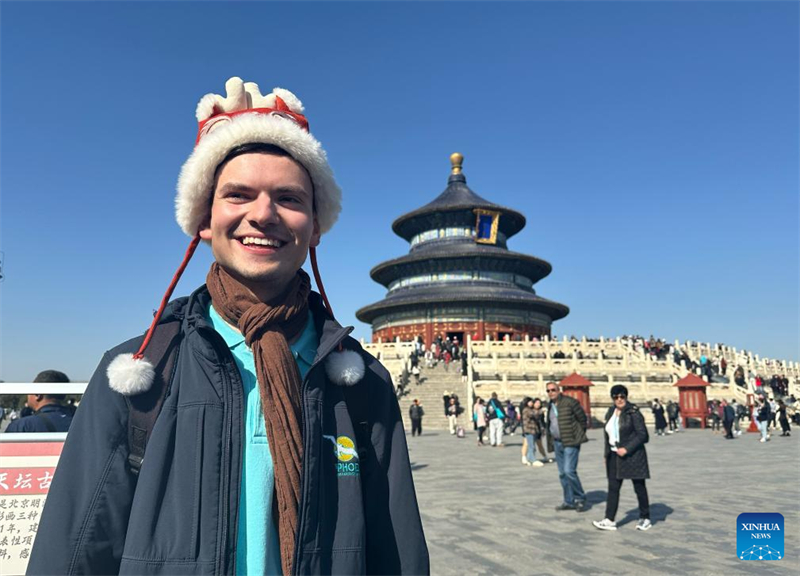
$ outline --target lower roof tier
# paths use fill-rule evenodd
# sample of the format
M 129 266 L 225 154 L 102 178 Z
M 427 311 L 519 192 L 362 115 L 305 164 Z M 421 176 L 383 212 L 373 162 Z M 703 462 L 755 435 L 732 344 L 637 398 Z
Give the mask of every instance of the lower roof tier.
M 398 279 L 427 273 L 474 269 L 513 273 L 529 278 L 534 284 L 551 273 L 552 267 L 548 262 L 535 257 L 491 246 L 480 245 L 473 242 L 460 242 L 445 246 L 440 250 L 427 250 L 423 253 L 412 252 L 404 256 L 384 262 L 374 267 L 370 273 L 372 279 L 388 288 L 391 283 Z
M 467 285 L 451 291 L 443 290 L 439 287 L 423 287 L 400 291 L 388 295 L 385 299 L 360 309 L 355 313 L 358 320 L 371 324 L 379 317 L 384 315 L 425 309 L 433 307 L 450 306 L 462 304 L 480 307 L 503 308 L 529 311 L 544 315 L 553 321 L 563 318 L 569 314 L 569 309 L 566 305 L 546 299 L 526 290 L 511 287 L 489 290 L 484 286 L 473 286 Z

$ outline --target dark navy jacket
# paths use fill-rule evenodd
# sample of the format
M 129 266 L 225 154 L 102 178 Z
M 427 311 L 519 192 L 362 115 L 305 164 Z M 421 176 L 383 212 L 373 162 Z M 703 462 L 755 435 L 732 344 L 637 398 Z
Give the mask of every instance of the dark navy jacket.
M 44 420 L 46 418 L 53 426 L 53 432 L 66 432 L 72 422 L 72 417 L 75 412 L 74 408 L 57 404 L 47 404 L 38 409 L 33 415 L 15 420 L 6 428 L 6 432 L 51 432 Z
M 32 415 L 21 418 L 14 421 L 9 424 L 5 432 L 9 433 L 48 432 L 51 431 L 44 420 L 47 419 L 53 426 L 53 432 L 67 432 L 73 419 L 74 408 L 55 403 L 45 405 Z
M 119 354 L 137 350 L 141 336 L 107 352 L 90 382 L 69 433 L 49 493 L 28 567 L 28 574 L 122 574 L 219 575 L 235 573 L 235 550 L 241 471 L 243 396 L 239 372 L 225 343 L 204 318 L 211 298 L 204 286 L 188 297 L 174 301 L 162 321 L 182 320 L 183 333 L 172 381 L 148 445 L 138 482 L 128 469 L 128 407 L 126 398 L 109 388 L 106 373 L 109 362 Z M 321 339 L 316 358 L 303 383 L 302 402 L 304 448 L 294 574 L 429 574 L 429 559 L 415 495 L 405 437 L 398 405 L 387 370 L 348 335 L 352 328 L 344 328 L 328 316 L 314 292 L 309 300 Z M 369 399 L 370 443 L 355 475 L 351 466 L 340 466 L 333 446 L 323 435 L 357 439 L 341 388 L 328 380 L 323 361 L 339 346 L 359 352 L 366 366 L 365 383 Z

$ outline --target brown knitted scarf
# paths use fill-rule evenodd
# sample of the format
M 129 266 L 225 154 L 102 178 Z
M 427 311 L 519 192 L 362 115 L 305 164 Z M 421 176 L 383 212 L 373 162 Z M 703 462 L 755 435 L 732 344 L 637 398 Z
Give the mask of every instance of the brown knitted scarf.
M 287 343 L 304 329 L 308 316 L 309 276 L 301 269 L 282 295 L 267 303 L 259 301 L 253 293 L 230 275 L 215 262 L 207 275 L 207 284 L 215 310 L 228 322 L 239 329 L 253 353 L 269 446 L 273 461 L 277 502 L 272 509 L 276 511 L 283 573 L 288 576 L 292 569 L 300 494 L 300 479 L 303 450 L 301 424 L 301 381 L 298 367 Z

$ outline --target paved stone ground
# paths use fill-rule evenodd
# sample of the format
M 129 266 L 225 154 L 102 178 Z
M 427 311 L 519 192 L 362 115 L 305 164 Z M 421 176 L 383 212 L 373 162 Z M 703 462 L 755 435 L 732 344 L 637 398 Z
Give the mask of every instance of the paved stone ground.
M 647 533 L 635 530 L 638 513 L 632 483 L 623 483 L 616 533 L 596 530 L 590 521 L 603 518 L 607 487 L 603 468 L 602 431 L 593 430 L 583 447 L 578 470 L 591 507 L 586 513 L 554 511 L 562 493 L 555 463 L 541 468 L 524 467 L 520 462 L 521 436 L 506 437 L 507 448 L 476 447 L 474 432 L 462 440 L 440 431 L 425 432 L 422 437 L 408 438 L 412 466 L 434 575 L 587 574 L 800 574 L 800 432 L 789 438 L 776 437 L 766 444 L 758 443 L 758 435 L 746 433 L 732 441 L 707 431 L 691 430 L 664 437 L 652 437 L 647 447 L 652 479 L 648 481 L 653 526 Z M 781 512 L 785 518 L 785 560 L 765 562 L 739 561 L 736 556 L 736 518 L 741 512 Z

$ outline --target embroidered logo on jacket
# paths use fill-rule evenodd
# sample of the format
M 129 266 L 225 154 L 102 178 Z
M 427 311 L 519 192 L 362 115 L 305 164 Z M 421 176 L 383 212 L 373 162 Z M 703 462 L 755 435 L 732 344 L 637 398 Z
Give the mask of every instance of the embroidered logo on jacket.
M 328 435 L 323 435 L 323 439 L 330 440 L 333 445 L 334 453 L 337 459 L 337 470 L 338 476 L 355 476 L 359 474 L 359 463 L 354 461 L 358 459 L 358 454 L 352 439 L 346 436 L 340 436 L 336 437 Z

